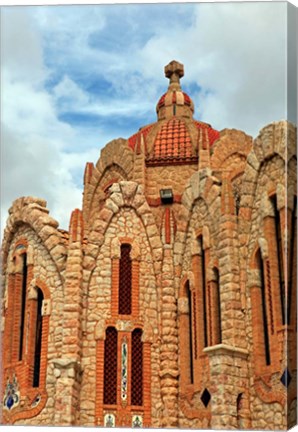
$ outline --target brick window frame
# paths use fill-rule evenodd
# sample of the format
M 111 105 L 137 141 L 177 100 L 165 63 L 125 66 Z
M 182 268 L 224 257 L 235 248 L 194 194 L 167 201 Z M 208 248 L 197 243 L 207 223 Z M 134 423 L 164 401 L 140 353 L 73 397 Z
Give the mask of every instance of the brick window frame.
M 287 288 L 285 284 L 286 255 L 284 252 L 285 237 L 284 237 L 286 218 L 286 211 L 285 207 L 280 209 L 278 207 L 278 199 L 276 191 L 272 191 L 264 196 L 263 208 L 263 231 L 265 239 L 270 246 L 268 249 L 266 266 L 267 268 L 267 274 L 268 284 L 270 284 L 272 303 L 272 320 L 271 325 L 274 331 L 283 331 L 285 328 L 285 314 L 284 307 L 286 291 Z
M 105 350 L 106 330 L 97 335 L 96 348 L 96 395 L 95 418 L 95 425 L 103 425 L 104 420 L 104 416 L 107 412 L 114 413 L 116 420 L 116 426 L 130 426 L 130 422 L 125 422 L 125 418 L 132 418 L 133 414 L 137 413 L 143 416 L 143 426 L 150 427 L 151 418 L 151 342 L 143 340 L 144 336 L 144 332 L 142 326 L 137 322 L 133 325 L 131 321 L 130 330 L 123 330 L 117 319 L 111 319 L 106 322 L 106 328 L 113 327 L 117 332 L 117 388 L 116 403 L 112 404 L 108 404 L 104 403 L 104 374 L 107 360 L 109 359 L 105 356 Z M 133 336 L 136 331 L 140 334 L 139 343 L 141 343 L 142 358 L 142 371 L 141 375 L 142 383 L 142 404 L 133 405 L 132 395 L 133 389 L 132 381 L 134 370 L 133 372 L 134 361 L 132 361 L 133 349 Z M 127 398 L 124 402 L 121 397 L 121 365 L 122 355 L 121 348 L 124 341 L 127 345 L 128 350 L 127 369 L 128 373 Z
M 207 272 L 210 262 L 210 249 L 209 240 L 206 235 L 205 236 L 201 230 L 196 233 L 196 242 L 197 242 L 195 250 L 192 255 L 192 270 L 194 277 L 194 289 L 196 300 L 194 303 L 194 307 L 196 307 L 198 319 L 196 321 L 196 332 L 198 339 L 198 356 L 203 356 L 207 355 L 203 351 L 205 348 L 211 345 L 210 336 L 210 323 L 212 319 L 210 315 L 210 309 L 211 299 L 209 298 L 209 294 L 207 284 L 208 283 Z
M 250 279 L 249 284 L 251 297 L 252 319 L 253 341 L 255 374 L 257 377 L 269 375 L 279 370 L 279 346 L 276 328 L 274 326 L 273 301 L 270 263 L 268 257 L 268 245 L 263 241 L 261 241 L 261 246 L 257 243 L 253 252 L 250 265 Z
M 180 359 L 180 368 L 181 392 L 188 398 L 198 392 L 202 395 L 204 390 L 210 381 L 210 367 L 208 354 L 204 352 L 206 339 L 208 344 L 210 344 L 209 330 L 208 328 L 210 320 L 210 307 L 211 301 L 208 296 L 208 291 L 207 287 L 209 280 L 208 274 L 211 260 L 211 251 L 209 229 L 207 225 L 194 231 L 192 241 L 190 246 L 191 254 L 191 259 L 189 271 L 181 278 L 178 300 Z M 188 279 L 189 280 L 192 302 L 193 352 L 193 383 L 191 383 L 189 367 L 189 346 L 187 346 L 186 331 L 188 324 L 188 301 L 184 285 Z M 204 273 L 205 277 L 205 293 L 203 293 L 202 260 L 203 250 L 205 257 Z M 202 410 L 210 410 L 210 403 L 206 408 L 202 402 Z M 184 373 L 182 364 L 186 365 Z M 201 241 L 199 245 L 198 240 L 201 236 Z M 204 331 L 204 323 L 206 326 L 206 331 Z
M 30 366 L 28 380 L 31 387 L 41 389 L 45 388 L 46 384 L 47 355 L 48 345 L 49 321 L 50 321 L 51 307 L 50 292 L 45 282 L 39 279 L 33 279 L 28 293 L 28 307 L 30 318 L 28 341 L 29 347 L 27 361 Z M 39 378 L 38 385 L 33 385 L 35 356 L 36 342 L 37 317 L 38 307 L 39 293 L 42 293 L 41 316 L 41 330 L 40 353 Z
M 216 345 L 222 343 L 221 318 L 221 310 L 220 287 L 220 275 L 219 270 L 217 266 L 213 266 L 209 273 L 209 277 L 207 283 L 208 306 L 209 328 L 208 334 L 210 346 Z
M 25 363 L 24 352 L 24 342 L 26 335 L 27 319 L 26 321 L 27 295 L 28 286 L 33 276 L 33 267 L 28 258 L 28 244 L 26 239 L 21 239 L 16 244 L 8 267 L 7 286 L 7 308 L 5 312 L 4 347 L 4 367 L 11 367 L 20 366 Z
M 296 266 L 291 267 L 287 259 L 291 252 L 291 248 L 288 235 L 291 230 L 291 226 L 295 218 L 292 213 L 295 206 L 296 197 L 286 198 L 284 188 L 276 188 L 264 194 L 263 199 L 263 227 L 264 237 L 269 245 L 268 249 L 266 263 L 266 282 L 268 287 L 270 312 L 271 337 L 272 341 L 271 346 L 271 357 L 273 361 L 271 368 L 271 373 L 277 372 L 282 373 L 281 364 L 283 357 L 283 351 L 277 348 L 283 344 L 287 344 L 288 350 L 287 354 L 290 366 L 296 364 L 297 355 L 295 350 L 291 348 L 296 340 L 296 327 L 294 323 L 289 323 L 287 317 L 289 312 L 289 307 L 293 308 L 290 311 L 296 317 L 296 290 L 291 290 L 292 277 L 291 273 L 295 275 L 295 280 L 297 272 Z M 295 255 L 297 246 L 292 243 L 292 255 Z M 290 301 L 289 296 L 293 296 Z
M 193 390 L 195 371 L 194 372 L 195 365 L 194 328 L 193 305 L 194 307 L 193 298 L 193 290 L 191 287 L 190 279 L 188 277 L 184 277 L 181 283 L 179 293 L 178 306 L 179 328 L 180 352 L 180 375 L 182 391 L 187 391 L 187 389 Z
M 289 241 L 288 256 L 289 257 L 288 264 L 288 294 L 287 317 L 288 317 L 287 324 L 287 332 L 288 336 L 287 351 L 289 369 L 292 371 L 297 369 L 297 348 L 296 350 L 297 342 L 297 197 L 295 194 L 293 197 L 292 206 L 289 199 L 288 218 L 288 237 Z
M 16 244 L 10 262 L 8 263 L 7 290 L 7 307 L 5 311 L 4 341 L 3 368 L 3 376 L 5 380 L 10 379 L 14 374 L 17 378 L 20 390 L 21 398 L 26 394 L 26 402 L 20 407 L 16 408 L 10 412 L 3 410 L 3 417 L 4 423 L 13 423 L 18 420 L 31 418 L 37 415 L 44 407 L 47 401 L 46 382 L 47 356 L 50 313 L 50 292 L 46 284 L 42 281 L 33 279 L 34 272 L 32 247 L 28 243 L 26 239 L 20 239 Z M 41 309 L 42 323 L 40 350 L 39 378 L 38 386 L 33 386 L 35 340 L 36 324 L 36 312 L 37 288 L 42 292 L 43 298 Z M 23 286 L 25 290 L 25 305 L 24 314 L 22 314 L 20 298 Z M 39 392 L 42 401 L 35 406 L 30 405 Z M 22 269 L 24 265 L 24 259 L 25 253 L 27 262 L 26 277 L 26 283 L 24 283 L 24 273 Z M 20 344 L 20 332 L 22 315 L 24 315 L 23 320 L 23 344 Z M 20 360 L 20 358 L 20 346 L 22 346 L 22 355 Z
M 283 246 L 285 242 L 285 224 L 286 222 L 285 207 L 279 210 L 278 205 L 278 199 L 276 193 L 269 196 L 274 213 L 273 219 L 274 219 L 275 232 L 275 236 L 271 236 L 274 238 L 275 242 L 274 241 L 277 257 L 277 274 L 279 293 L 280 298 L 281 324 L 284 325 L 286 324 L 286 285 L 285 276 L 286 264 L 287 264 L 285 251 Z
M 296 302 L 297 300 L 297 234 L 297 197 L 298 196 L 294 195 L 293 200 L 293 207 L 288 209 L 288 240 L 289 244 L 288 253 L 288 269 L 287 267 L 288 275 L 287 306 L 287 324 L 292 328 L 296 328 L 297 312 Z

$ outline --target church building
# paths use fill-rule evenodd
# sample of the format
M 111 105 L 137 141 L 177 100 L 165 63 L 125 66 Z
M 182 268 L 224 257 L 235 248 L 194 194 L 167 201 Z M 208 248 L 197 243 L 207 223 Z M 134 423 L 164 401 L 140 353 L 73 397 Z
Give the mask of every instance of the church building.
M 141 128 L 128 139 L 115 139 L 103 147 L 97 165 L 87 161 L 84 176 L 82 208 L 72 210 L 68 231 L 59 228 L 58 222 L 51 217 L 45 200 L 29 196 L 16 199 L 10 208 L 2 243 L 1 376 L 1 423 L 18 425 L 224 429 L 287 429 L 296 423 L 296 253 L 296 127 L 285 120 L 271 123 L 263 128 L 255 139 L 241 131 L 233 129 L 215 130 L 211 125 L 195 119 L 193 100 L 181 88 L 184 66 L 173 60 L 164 69 L 170 85 L 156 104 L 157 121 Z

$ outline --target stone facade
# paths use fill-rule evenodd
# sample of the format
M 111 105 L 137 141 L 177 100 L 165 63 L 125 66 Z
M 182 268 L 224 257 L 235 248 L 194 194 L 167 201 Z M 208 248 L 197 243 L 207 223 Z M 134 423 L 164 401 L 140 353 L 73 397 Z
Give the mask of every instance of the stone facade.
M 164 69 L 171 85 L 157 104 L 158 122 L 142 128 L 127 140 L 119 138 L 106 145 L 97 164 L 86 163 L 82 211 L 76 208 L 71 215 L 69 231 L 58 229 L 58 223 L 50 216 L 44 200 L 30 197 L 16 199 L 10 210 L 2 244 L 3 282 L 1 339 L 2 343 L 2 423 L 19 425 L 55 425 L 173 427 L 216 429 L 288 429 L 296 420 L 296 128 L 286 121 L 275 122 L 263 128 L 256 139 L 236 130 L 215 131 L 210 125 L 193 119 L 194 103 L 179 87 L 184 66 L 174 61 Z

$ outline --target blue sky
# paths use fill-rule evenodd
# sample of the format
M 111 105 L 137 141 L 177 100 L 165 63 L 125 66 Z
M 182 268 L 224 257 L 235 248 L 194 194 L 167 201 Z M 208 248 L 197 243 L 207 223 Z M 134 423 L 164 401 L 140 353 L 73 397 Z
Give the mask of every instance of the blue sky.
M 286 3 L 276 3 L 135 4 L 123 5 L 4 7 L 1 11 L 1 123 L 1 216 L 2 230 L 10 203 L 19 196 L 28 195 L 38 196 L 46 199 L 52 216 L 60 222 L 61 227 L 67 229 L 71 210 L 81 206 L 83 173 L 86 161 L 96 162 L 104 145 L 114 138 L 122 137 L 127 138 L 144 125 L 156 121 L 155 107 L 160 96 L 166 91 L 168 83 L 163 71 L 165 64 L 174 59 L 183 63 L 185 70 L 182 86 L 195 102 L 195 118 L 211 123 L 215 129 L 236 128 L 256 136 L 261 128 L 270 122 L 286 118 Z

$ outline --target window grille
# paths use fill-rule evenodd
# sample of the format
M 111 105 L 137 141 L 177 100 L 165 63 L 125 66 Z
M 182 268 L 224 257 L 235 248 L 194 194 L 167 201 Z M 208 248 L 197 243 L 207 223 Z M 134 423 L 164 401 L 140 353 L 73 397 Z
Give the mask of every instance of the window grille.
M 117 330 L 111 326 L 106 329 L 106 336 L 104 350 L 104 404 L 113 405 L 117 404 Z
M 128 244 L 122 244 L 121 247 L 121 253 L 119 275 L 119 314 L 130 315 L 131 313 L 131 308 L 132 286 L 132 264 L 130 256 L 131 246 Z
M 132 348 L 131 379 L 131 405 L 142 406 L 143 402 L 143 344 L 141 340 L 142 334 L 142 329 L 135 329 L 132 334 Z

